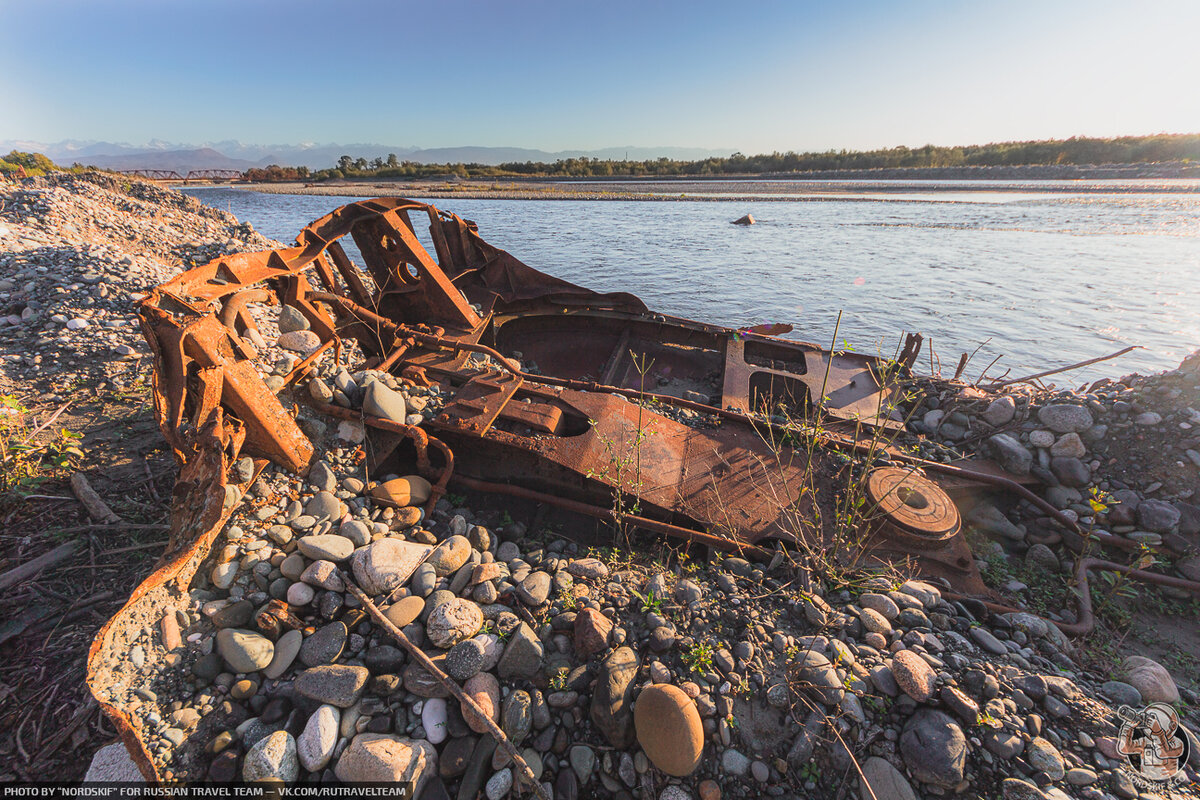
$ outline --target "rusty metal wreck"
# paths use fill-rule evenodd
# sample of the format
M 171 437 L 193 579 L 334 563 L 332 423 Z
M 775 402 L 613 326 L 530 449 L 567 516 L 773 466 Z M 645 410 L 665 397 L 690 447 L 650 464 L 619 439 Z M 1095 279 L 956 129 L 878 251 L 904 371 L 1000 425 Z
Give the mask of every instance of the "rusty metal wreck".
M 183 593 L 252 480 L 232 468 L 241 456 L 253 456 L 257 474 L 269 461 L 303 476 L 317 453 L 299 414 L 348 419 L 369 429 L 360 452 L 370 474 L 418 472 L 432 483 L 427 513 L 452 484 L 467 490 L 520 497 L 702 545 L 770 558 L 774 548 L 837 551 L 843 543 L 831 506 L 848 453 L 865 457 L 863 483 L 869 508 L 856 549 L 874 559 L 907 559 L 916 571 L 966 594 L 990 597 L 974 565 L 951 494 L 988 482 L 1041 500 L 980 464 L 972 471 L 906 459 L 877 434 L 900 429 L 893 378 L 907 373 L 921 343 L 913 338 L 895 362 L 778 338 L 754 329 L 731 329 L 654 313 L 630 293 L 598 293 L 537 271 L 480 238 L 475 224 L 422 203 L 383 197 L 347 205 L 305 227 L 293 247 L 225 256 L 187 271 L 159 287 L 140 304 L 141 325 L 155 358 L 153 393 L 162 432 L 182 466 L 173 499 L 171 541 L 157 568 L 95 640 L 89 659 L 89 682 L 148 777 L 155 770 L 127 714 L 105 698 L 133 634 Z M 363 358 L 352 368 L 386 371 L 412 386 L 435 387 L 446 402 L 437 414 L 418 425 L 378 417 L 291 391 L 330 349 L 340 357 L 352 341 Z M 256 367 L 254 305 L 287 305 L 302 314 L 321 343 L 280 382 L 270 386 Z M 264 609 L 266 625 L 283 625 L 287 609 Z M 432 255 L 416 233 L 416 219 L 427 220 Z M 815 430 L 820 445 L 806 448 L 796 442 Z M 364 265 L 355 264 L 344 241 L 352 241 Z

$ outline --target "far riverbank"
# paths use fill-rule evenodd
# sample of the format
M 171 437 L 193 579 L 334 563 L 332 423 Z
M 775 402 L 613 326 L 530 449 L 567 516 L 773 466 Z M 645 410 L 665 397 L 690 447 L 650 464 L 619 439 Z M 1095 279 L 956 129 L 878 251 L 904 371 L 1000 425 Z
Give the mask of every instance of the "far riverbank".
M 232 187 L 273 194 L 344 196 L 394 195 L 433 198 L 526 200 L 759 201 L 852 200 L 882 194 L 894 199 L 906 194 L 961 194 L 980 191 L 1044 194 L 1082 193 L 1095 194 L 1127 194 L 1200 193 L 1200 179 L 1158 178 L 1115 179 L 1091 179 L 961 180 L 932 178 L 894 179 L 837 179 L 772 178 L 756 179 L 546 179 L 538 180 L 488 179 L 472 180 L 451 178 L 443 180 L 374 180 L 315 183 L 295 182 L 236 184 Z

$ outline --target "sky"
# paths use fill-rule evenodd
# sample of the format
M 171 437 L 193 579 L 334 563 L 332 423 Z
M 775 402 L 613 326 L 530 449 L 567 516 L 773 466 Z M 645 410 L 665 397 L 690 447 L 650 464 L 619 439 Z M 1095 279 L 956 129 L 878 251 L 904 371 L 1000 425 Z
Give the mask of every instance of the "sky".
M 835 2 L 724 2 L 523 0 L 249 1 L 0 0 L 0 139 L 202 143 L 233 139 L 252 144 L 373 143 L 422 147 L 511 146 L 556 150 L 627 146 L 703 147 L 748 153 L 980 143 L 1028 139 L 1200 132 L 1199 0 L 1006 0 L 1003 4 L 938 0 Z

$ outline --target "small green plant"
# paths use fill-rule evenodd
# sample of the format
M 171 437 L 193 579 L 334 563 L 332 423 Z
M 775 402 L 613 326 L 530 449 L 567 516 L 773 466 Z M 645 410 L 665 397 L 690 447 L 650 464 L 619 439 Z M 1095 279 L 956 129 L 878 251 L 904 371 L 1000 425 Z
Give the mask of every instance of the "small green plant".
M 507 527 L 512 526 L 514 522 L 511 516 L 507 510 L 503 510 L 499 518 L 500 525 Z
M 564 668 L 560 668 L 551 676 L 549 686 L 555 691 L 561 691 L 566 690 L 568 670 Z
M 822 777 L 822 770 L 815 761 L 809 761 L 800 767 L 796 773 L 803 783 L 819 783 Z
M 643 607 L 645 611 L 658 613 L 661 612 L 662 602 L 662 598 L 658 597 L 653 589 L 649 590 L 643 603 Z
M 12 395 L 0 395 L 0 491 L 23 491 L 32 489 L 47 479 L 64 476 L 84 456 L 78 445 L 83 435 L 64 428 L 52 433 L 46 430 L 56 417 L 52 417 L 40 425 L 32 425 L 29 419 L 29 410 Z
M 695 642 L 682 656 L 685 664 L 692 673 L 698 674 L 712 671 L 712 664 L 713 650 L 711 646 L 702 642 Z
M 452 493 L 447 493 L 443 496 L 452 507 L 460 507 L 466 504 L 466 498 L 464 495 Z
M 640 380 L 636 405 L 638 410 L 635 428 L 632 436 L 619 442 L 601 436 L 607 459 L 603 466 L 587 472 L 587 478 L 598 478 L 612 486 L 612 506 L 611 511 L 614 525 L 626 548 L 630 550 L 633 525 L 627 524 L 626 517 L 637 516 L 641 514 L 640 497 L 643 488 L 642 471 L 642 451 L 644 443 L 652 433 L 644 418 L 645 388 L 647 377 L 653 365 L 653 360 L 629 350 L 629 355 Z M 592 426 L 596 427 L 596 420 L 588 420 Z

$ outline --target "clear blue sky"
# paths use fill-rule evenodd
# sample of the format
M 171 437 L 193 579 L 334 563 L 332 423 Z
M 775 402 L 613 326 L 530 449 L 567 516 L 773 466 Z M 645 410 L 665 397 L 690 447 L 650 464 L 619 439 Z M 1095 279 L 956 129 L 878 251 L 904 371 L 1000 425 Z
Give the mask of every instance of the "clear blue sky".
M 0 0 L 0 139 L 208 142 L 234 138 L 248 143 L 365 142 L 426 147 L 470 145 L 519 146 L 551 150 L 613 146 L 694 146 L 756 152 L 982 142 L 1018 139 L 1200 131 L 1200 0 L 1075 0 L 799 2 L 536 1 L 424 2 L 228 0 L 128 2 Z

